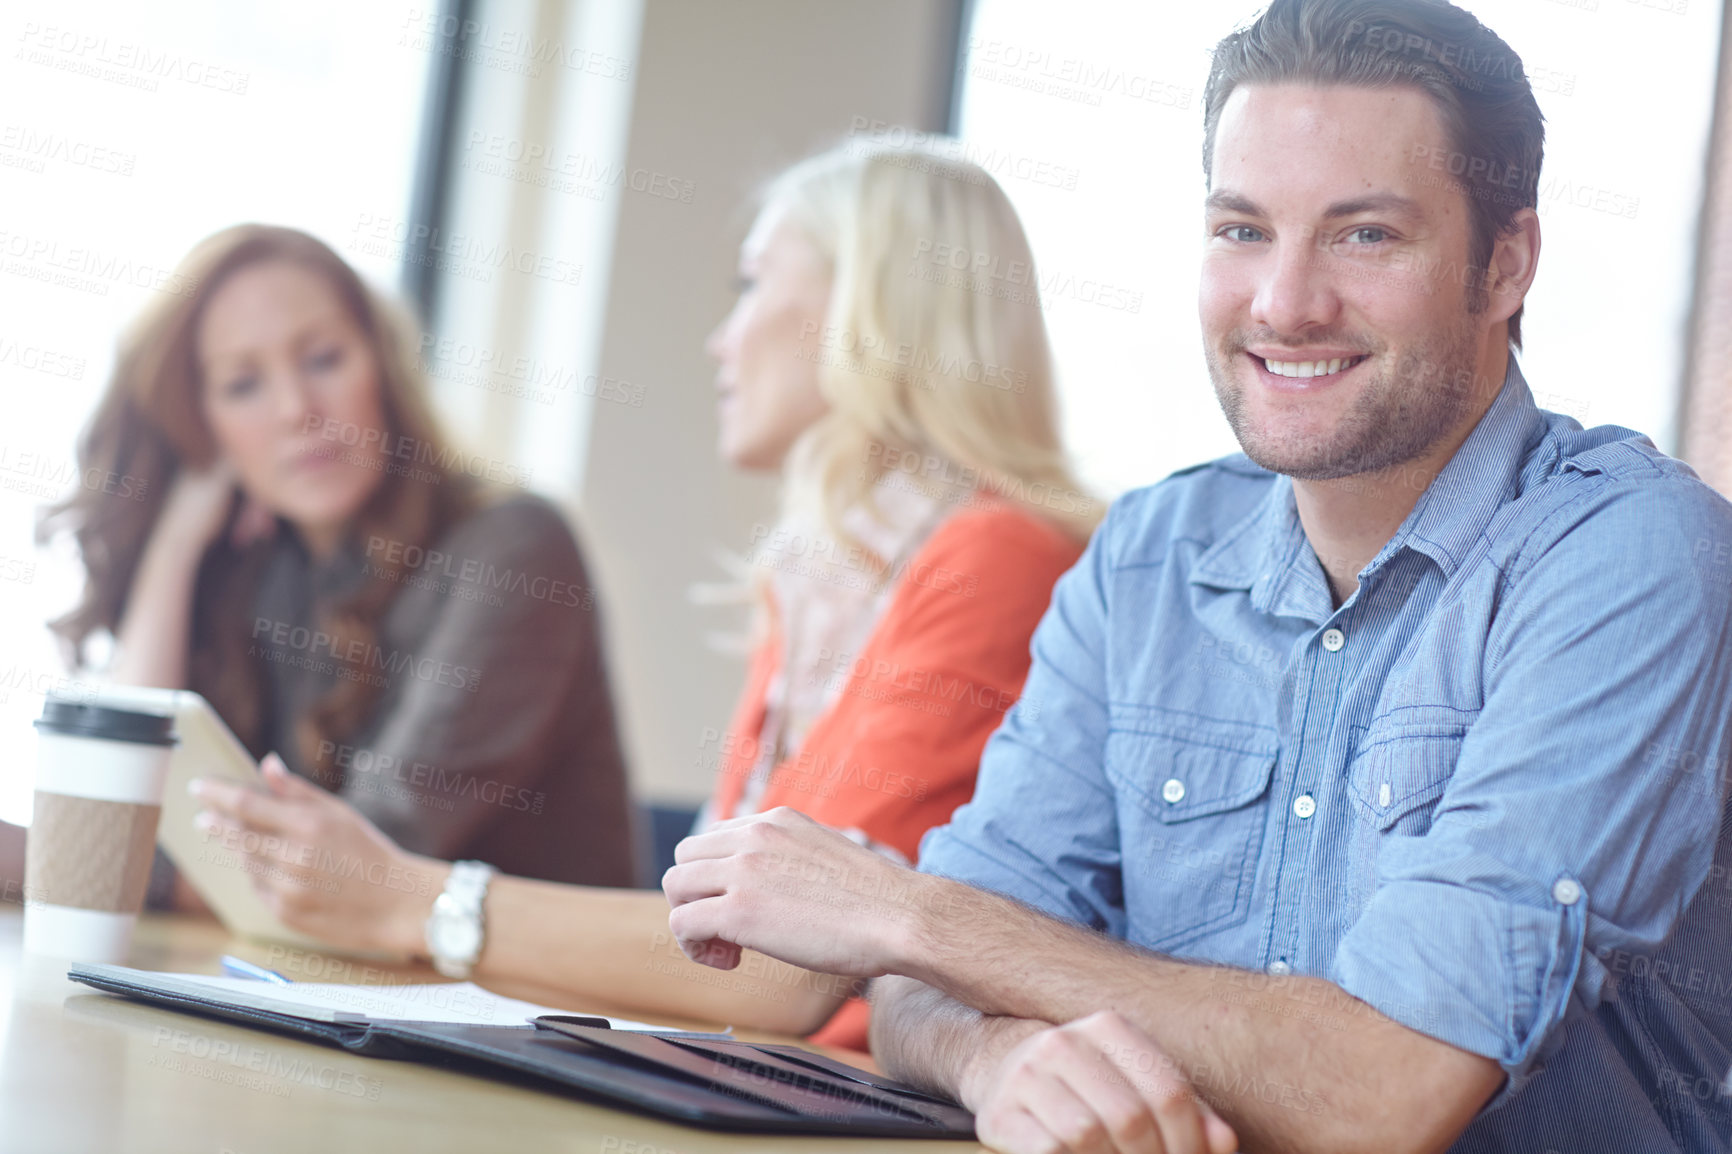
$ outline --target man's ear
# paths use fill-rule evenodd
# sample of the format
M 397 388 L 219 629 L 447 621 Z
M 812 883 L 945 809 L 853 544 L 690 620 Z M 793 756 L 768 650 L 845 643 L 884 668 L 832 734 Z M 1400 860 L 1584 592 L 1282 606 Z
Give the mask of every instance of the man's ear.
M 1536 273 L 1541 245 L 1540 221 L 1535 210 L 1523 207 L 1514 217 L 1508 230 L 1496 239 L 1487 267 L 1488 311 L 1491 322 L 1507 320 L 1521 305 Z

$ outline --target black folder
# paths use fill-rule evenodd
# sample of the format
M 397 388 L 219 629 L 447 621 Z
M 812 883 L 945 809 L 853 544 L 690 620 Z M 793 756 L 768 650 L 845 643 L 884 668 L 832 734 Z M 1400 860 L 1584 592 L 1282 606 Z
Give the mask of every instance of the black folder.
M 476 1025 L 355 1018 L 324 1021 L 159 987 L 145 973 L 120 967 L 74 965 L 67 977 L 98 989 L 185 1012 L 223 1019 L 336 1045 L 363 1056 L 419 1062 L 553 1090 L 702 1127 L 743 1132 L 925 1138 L 973 1138 L 973 1117 L 959 1105 L 797 1046 L 752 1043 L 677 1032 L 649 1033 L 609 1029 L 604 1019 L 547 1014 L 524 1026 Z

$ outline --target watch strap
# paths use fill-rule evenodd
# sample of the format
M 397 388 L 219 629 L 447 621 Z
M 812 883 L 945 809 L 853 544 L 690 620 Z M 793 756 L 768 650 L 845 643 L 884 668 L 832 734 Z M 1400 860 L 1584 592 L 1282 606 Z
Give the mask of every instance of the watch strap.
M 445 977 L 467 978 L 479 957 L 485 941 L 484 903 L 489 883 L 496 872 L 494 867 L 480 861 L 464 860 L 453 863 L 451 872 L 441 893 L 435 900 L 433 912 L 428 921 L 427 942 L 430 956 L 435 969 Z M 474 948 L 465 955 L 455 956 L 440 952 L 436 945 L 435 924 L 460 919 L 473 925 L 476 931 Z

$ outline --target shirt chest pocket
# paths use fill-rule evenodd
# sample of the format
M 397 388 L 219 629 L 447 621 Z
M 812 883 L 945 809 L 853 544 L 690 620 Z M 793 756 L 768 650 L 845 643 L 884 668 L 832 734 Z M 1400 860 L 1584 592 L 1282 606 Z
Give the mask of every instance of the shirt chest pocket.
M 1466 725 L 1429 726 L 1409 731 L 1382 729 L 1374 724 L 1361 740 L 1349 771 L 1349 790 L 1358 820 L 1377 833 L 1420 835 L 1429 829 L 1432 811 L 1452 778 L 1466 731 Z
M 1377 888 L 1379 856 L 1392 838 L 1422 836 L 1429 831 L 1435 810 L 1452 777 L 1466 731 L 1465 723 L 1415 727 L 1385 726 L 1375 723 L 1362 735 L 1348 770 L 1348 794 L 1354 819 L 1351 823 L 1348 866 L 1341 881 L 1351 902 L 1363 910 Z
M 1246 727 L 1201 728 L 1194 722 L 1169 733 L 1113 730 L 1107 738 L 1105 766 L 1114 787 L 1123 858 L 1124 893 L 1132 940 L 1153 949 L 1169 950 L 1244 922 L 1249 912 L 1268 808 L 1267 802 L 1278 750 L 1274 732 Z

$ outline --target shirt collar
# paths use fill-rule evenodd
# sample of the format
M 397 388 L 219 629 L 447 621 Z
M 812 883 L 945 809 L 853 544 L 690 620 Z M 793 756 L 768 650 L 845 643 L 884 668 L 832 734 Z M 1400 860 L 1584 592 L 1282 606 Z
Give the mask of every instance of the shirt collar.
M 1548 428 L 1512 352 L 1504 383 L 1493 403 L 1438 476 L 1428 486 L 1395 535 L 1361 573 L 1361 580 L 1382 566 L 1401 549 L 1410 548 L 1432 559 L 1448 579 L 1480 538 L 1499 509 L 1513 497 L 1523 464 Z
M 1305 535 L 1297 513 L 1291 477 L 1272 474 L 1271 484 L 1263 499 L 1199 558 L 1190 575 L 1190 583 L 1225 589 L 1248 590 L 1252 607 L 1260 612 L 1322 620 L 1330 614 L 1332 602 L 1325 576 Z
M 1513 355 L 1500 392 L 1467 439 L 1426 490 L 1396 533 L 1360 575 L 1362 581 L 1406 547 L 1430 557 L 1448 578 L 1514 490 L 1522 464 L 1545 431 L 1545 424 Z M 1322 622 L 1335 611 L 1327 582 L 1299 521 L 1291 478 L 1275 474 L 1263 500 L 1198 559 L 1189 579 L 1192 584 L 1249 591 L 1254 610 Z

